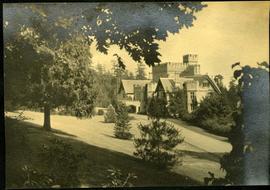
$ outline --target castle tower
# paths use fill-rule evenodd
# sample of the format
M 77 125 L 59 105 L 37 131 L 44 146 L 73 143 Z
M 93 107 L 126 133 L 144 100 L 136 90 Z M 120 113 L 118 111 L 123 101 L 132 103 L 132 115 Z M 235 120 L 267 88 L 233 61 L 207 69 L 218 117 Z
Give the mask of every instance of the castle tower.
M 195 65 L 198 64 L 198 55 L 196 54 L 186 54 L 188 55 L 184 55 L 183 58 L 183 64 L 191 65 Z
M 200 64 L 198 64 L 198 55 L 196 54 L 186 54 L 188 55 L 184 55 L 183 58 L 183 63 L 185 66 L 190 68 L 191 69 L 191 73 L 192 75 L 196 75 L 200 74 Z

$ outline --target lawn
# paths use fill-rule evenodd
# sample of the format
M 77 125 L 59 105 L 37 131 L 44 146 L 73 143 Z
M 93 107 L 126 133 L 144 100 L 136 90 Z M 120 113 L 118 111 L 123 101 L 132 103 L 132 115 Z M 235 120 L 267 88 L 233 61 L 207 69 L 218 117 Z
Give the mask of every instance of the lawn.
M 72 134 L 67 134 L 59 130 L 50 132 L 45 131 L 41 128 L 34 127 L 28 123 L 19 121 L 14 119 L 6 118 L 5 124 L 6 134 L 6 188 L 17 188 L 28 187 L 24 183 L 26 179 L 24 176 L 25 174 L 22 169 L 25 165 L 34 168 L 41 173 L 46 173 L 49 167 L 52 171 L 58 167 L 53 167 L 62 164 L 60 163 L 51 163 L 52 168 L 47 165 L 41 159 L 40 153 L 41 153 L 45 144 L 49 146 L 52 139 L 60 140 L 66 144 L 70 145 L 73 154 L 84 153 L 85 156 L 77 163 L 78 165 L 75 175 L 77 175 L 79 180 L 80 186 L 89 187 L 100 187 L 111 182 L 111 179 L 108 178 L 108 169 L 112 168 L 119 169 L 125 177 L 129 173 L 133 173 L 138 177 L 130 181 L 134 186 L 171 186 L 194 185 L 199 185 L 197 182 L 187 177 L 165 170 L 160 170 L 151 165 L 133 157 L 125 154 L 94 146 L 85 143 L 71 138 Z M 58 157 L 57 152 L 55 152 L 53 156 Z M 63 175 L 63 181 L 68 179 L 64 179 L 65 175 Z M 59 171 L 54 171 L 55 173 L 59 173 Z

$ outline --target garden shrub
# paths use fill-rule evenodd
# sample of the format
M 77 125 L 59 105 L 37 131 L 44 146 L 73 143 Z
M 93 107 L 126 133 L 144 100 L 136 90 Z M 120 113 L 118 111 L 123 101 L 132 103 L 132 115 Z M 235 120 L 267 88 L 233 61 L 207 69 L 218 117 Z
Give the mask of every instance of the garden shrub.
M 133 135 L 129 132 L 131 127 L 130 126 L 129 121 L 130 123 L 130 118 L 128 114 L 128 108 L 123 104 L 121 103 L 117 105 L 118 110 L 117 108 L 116 120 L 114 129 L 114 133 L 115 137 L 122 139 L 130 139 L 132 136 Z
M 189 113 L 185 112 L 187 113 L 184 113 L 181 117 L 182 120 L 193 123 L 195 118 L 193 114 Z
M 134 106 L 128 106 L 128 112 L 131 113 L 136 113 L 136 107 Z
M 221 119 L 214 118 L 211 118 L 207 119 L 201 122 L 200 126 L 205 129 L 210 131 L 218 135 L 228 136 L 229 132 L 230 132 L 231 128 L 229 123 L 225 124 L 227 123 L 223 123 L 219 120 Z
M 108 187 L 131 187 L 134 185 L 130 182 L 133 180 L 137 178 L 138 177 L 134 174 L 133 173 L 123 174 L 121 170 L 113 168 L 111 168 L 107 170 L 109 174 L 108 175 L 107 177 L 109 181 L 109 183 L 104 185 L 103 187 L 105 188 Z
M 227 96 L 223 94 L 219 95 L 220 94 L 212 94 L 205 97 L 200 104 L 200 106 L 192 113 L 193 117 L 192 122 L 198 126 L 202 128 L 206 129 L 213 133 L 224 136 L 227 136 L 230 130 L 230 125 L 232 125 L 233 120 L 231 115 L 233 111 L 229 100 Z
M 104 115 L 104 110 L 100 109 L 97 111 L 97 115 Z
M 37 188 L 37 187 L 41 188 L 48 187 L 52 187 L 53 183 L 53 180 L 49 177 L 47 175 L 43 174 L 39 171 L 31 166 L 25 165 L 22 168 L 23 174 L 23 178 L 24 184 L 23 182 L 23 187 L 32 188 Z
M 176 152 L 173 150 L 178 144 L 183 142 L 184 138 L 181 136 L 179 130 L 175 129 L 173 125 L 168 123 L 165 121 L 151 120 L 153 121 L 149 124 L 144 125 L 139 123 L 139 129 L 141 134 L 141 138 L 138 138 L 134 140 L 136 151 L 134 154 L 135 156 L 147 161 L 151 162 L 161 168 L 164 168 L 172 166 L 178 160 Z
M 178 89 L 174 92 L 169 93 L 170 98 L 168 104 L 168 111 L 171 117 L 172 116 L 174 118 L 181 118 L 186 112 L 186 106 L 185 102 L 186 102 L 185 98 L 185 94 L 183 90 L 182 89 Z
M 128 115 L 127 107 L 124 106 L 126 105 L 122 105 L 118 106 L 118 112 L 116 116 L 116 120 L 114 129 L 114 133 L 115 137 L 122 139 L 130 139 L 132 136 L 133 135 L 129 132 L 131 127 L 130 128 L 129 120 L 130 122 L 130 117 Z
M 166 99 L 162 98 L 153 97 L 150 101 L 150 102 L 147 109 L 147 114 L 150 118 L 154 118 L 158 119 L 163 118 L 167 118 L 169 115 L 167 108 L 167 103 Z
M 109 105 L 107 111 L 104 116 L 104 119 L 105 123 L 115 123 L 116 117 L 116 113 L 114 107 L 111 105 Z
M 53 180 L 55 184 L 60 186 L 61 187 L 75 187 L 80 185 L 80 183 L 77 172 L 79 167 L 79 163 L 86 157 L 83 153 L 75 153 L 71 145 L 62 141 L 62 140 L 55 139 L 51 139 L 49 145 L 43 145 L 43 148 L 41 154 L 40 152 L 40 157 L 42 161 L 46 166 L 46 170 L 45 173 L 47 173 L 49 177 Z

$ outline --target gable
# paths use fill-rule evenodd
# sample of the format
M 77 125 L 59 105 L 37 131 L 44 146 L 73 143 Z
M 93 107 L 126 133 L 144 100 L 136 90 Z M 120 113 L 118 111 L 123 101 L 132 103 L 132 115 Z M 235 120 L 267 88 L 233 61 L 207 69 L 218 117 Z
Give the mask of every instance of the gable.
M 210 84 L 208 85 L 211 86 L 215 92 L 220 94 L 221 92 L 219 88 L 213 79 L 212 79 L 207 75 L 196 75 L 198 76 L 193 76 L 192 78 L 197 81 L 200 81 L 198 82 L 202 83 L 206 81 Z
M 150 80 L 121 80 L 120 90 L 122 88 L 126 94 L 133 94 L 134 92 L 134 85 L 140 86 L 143 87 L 147 84 L 150 83 Z
M 156 90 L 157 91 L 165 91 L 166 93 L 168 92 L 172 92 L 174 90 L 175 86 L 175 81 L 174 83 L 173 79 L 167 78 L 160 78 L 157 85 Z

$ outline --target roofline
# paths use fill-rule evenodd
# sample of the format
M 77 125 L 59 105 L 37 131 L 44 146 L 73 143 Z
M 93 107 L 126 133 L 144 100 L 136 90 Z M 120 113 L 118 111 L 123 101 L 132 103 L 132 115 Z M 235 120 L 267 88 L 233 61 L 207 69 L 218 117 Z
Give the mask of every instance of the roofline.
M 207 79 L 212 85 L 215 89 L 217 93 L 218 92 L 220 95 L 221 93 L 221 91 L 215 82 L 215 81 L 212 80 L 209 76 L 210 75 L 204 75 L 208 78 Z
M 121 81 L 152 81 L 149 79 L 142 80 L 138 79 L 121 79 Z

